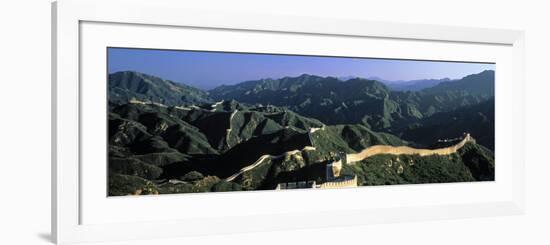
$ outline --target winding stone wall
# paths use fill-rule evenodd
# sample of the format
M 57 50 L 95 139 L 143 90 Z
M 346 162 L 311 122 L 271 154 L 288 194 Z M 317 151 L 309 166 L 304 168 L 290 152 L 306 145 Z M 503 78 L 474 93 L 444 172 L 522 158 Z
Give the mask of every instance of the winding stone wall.
M 467 143 L 476 141 L 468 134 L 467 134 L 462 141 L 455 145 L 443 148 L 437 149 L 418 149 L 406 146 L 398 146 L 398 147 L 386 145 L 377 145 L 369 147 L 358 153 L 347 154 L 347 164 L 352 164 L 359 161 L 363 160 L 371 156 L 380 154 L 403 155 L 401 154 L 410 155 L 417 154 L 421 156 L 436 155 L 447 155 L 455 153 Z

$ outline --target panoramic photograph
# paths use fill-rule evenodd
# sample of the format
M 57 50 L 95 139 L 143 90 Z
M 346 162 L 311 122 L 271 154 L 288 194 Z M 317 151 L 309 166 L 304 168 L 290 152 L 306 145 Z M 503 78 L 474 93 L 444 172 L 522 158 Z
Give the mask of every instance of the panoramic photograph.
M 363 57 L 345 57 L 205 51 L 122 48 L 109 47 L 107 51 L 108 147 L 108 196 L 145 195 L 261 190 L 284 191 L 294 189 L 327 189 L 390 185 L 495 181 L 495 64 L 453 61 L 412 60 Z

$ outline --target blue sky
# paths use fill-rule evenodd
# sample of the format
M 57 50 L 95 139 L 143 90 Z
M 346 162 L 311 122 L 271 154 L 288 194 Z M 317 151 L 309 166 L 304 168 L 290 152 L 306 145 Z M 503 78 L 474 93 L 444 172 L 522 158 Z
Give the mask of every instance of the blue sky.
M 315 56 L 280 55 L 235 53 L 141 49 L 113 48 L 108 48 L 108 73 L 131 70 L 136 71 L 183 83 L 203 89 L 210 89 L 223 84 L 233 84 L 245 81 L 266 78 L 278 78 L 286 76 L 297 76 L 305 73 L 322 76 L 345 77 L 343 76 L 378 77 L 387 80 L 405 80 L 449 78 L 454 79 L 486 70 L 495 70 L 495 64 L 427 61 L 383 59 L 329 57 Z

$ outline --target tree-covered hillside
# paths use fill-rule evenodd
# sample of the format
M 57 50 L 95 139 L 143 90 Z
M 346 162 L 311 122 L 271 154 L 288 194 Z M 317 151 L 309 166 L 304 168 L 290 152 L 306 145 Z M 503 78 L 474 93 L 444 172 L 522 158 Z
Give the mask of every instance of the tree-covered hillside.
M 155 102 L 170 105 L 175 105 L 210 102 L 211 100 L 206 92 L 196 88 L 157 77 L 133 71 L 126 71 L 122 72 L 117 72 L 109 75 L 108 80 L 108 91 L 109 101 L 118 102 L 126 102 L 132 99 Z
M 245 82 L 229 86 L 221 86 L 210 91 L 210 95 L 217 100 L 228 100 L 233 99 L 241 102 L 253 104 L 268 104 L 286 108 L 305 116 L 315 118 L 327 124 L 362 124 L 375 130 L 395 132 L 412 122 L 442 112 L 450 111 L 465 106 L 477 104 L 492 97 L 494 93 L 494 71 L 485 71 L 478 74 L 473 74 L 462 79 L 442 82 L 433 87 L 414 92 L 410 91 L 393 91 L 381 82 L 359 78 L 353 78 L 346 81 L 342 81 L 333 77 L 322 77 L 304 74 L 298 77 L 287 77 L 279 79 L 265 79 Z

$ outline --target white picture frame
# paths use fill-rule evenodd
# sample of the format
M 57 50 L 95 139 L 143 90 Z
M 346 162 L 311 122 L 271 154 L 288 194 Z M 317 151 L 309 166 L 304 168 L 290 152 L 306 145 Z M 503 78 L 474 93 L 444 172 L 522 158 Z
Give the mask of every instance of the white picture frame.
M 270 16 L 251 13 L 198 11 L 186 8 L 185 2 L 164 0 L 157 1 L 137 0 L 128 1 L 86 0 L 60 0 L 52 4 L 52 184 L 52 237 L 57 244 L 83 242 L 162 238 L 182 236 L 290 229 L 412 221 L 520 214 L 524 212 L 524 79 L 524 32 L 517 30 L 507 30 L 398 23 L 289 16 Z M 506 137 L 514 151 L 509 152 L 509 173 L 501 183 L 506 182 L 502 195 L 489 200 L 472 198 L 463 202 L 442 202 L 432 201 L 429 205 L 416 203 L 394 205 L 387 201 L 388 207 L 367 207 L 316 209 L 310 212 L 276 212 L 264 210 L 244 215 L 232 215 L 230 219 L 221 215 L 203 216 L 197 215 L 185 220 L 185 213 L 173 219 L 153 220 L 123 220 L 126 222 L 83 222 L 83 202 L 86 194 L 82 187 L 82 115 L 82 56 L 83 31 L 82 26 L 86 23 L 105 23 L 147 27 L 151 26 L 249 32 L 279 33 L 349 38 L 371 38 L 387 40 L 405 40 L 432 41 L 450 45 L 458 43 L 506 47 L 510 54 L 507 75 L 510 82 L 507 89 L 515 91 L 514 98 L 501 97 L 501 101 L 511 101 L 508 110 L 511 122 L 500 129 L 510 133 Z M 395 191 L 425 191 L 437 188 L 433 184 L 420 187 L 403 186 Z M 347 190 L 337 190 L 315 195 L 345 195 L 356 198 L 360 193 Z M 278 194 L 277 198 L 288 200 L 302 196 L 307 192 L 290 191 L 285 194 Z M 246 194 L 223 194 L 226 200 L 238 201 Z M 178 195 L 160 199 L 157 203 L 166 203 L 184 198 Z M 261 195 L 266 198 L 272 198 L 273 193 L 263 192 L 245 195 Z M 379 187 L 376 192 L 385 192 Z M 203 198 L 196 194 L 195 199 Z

